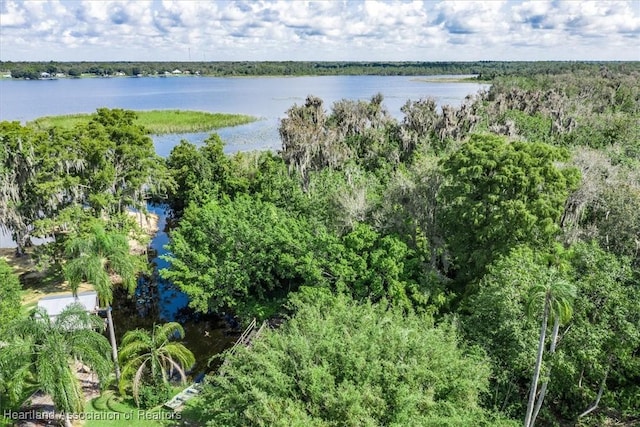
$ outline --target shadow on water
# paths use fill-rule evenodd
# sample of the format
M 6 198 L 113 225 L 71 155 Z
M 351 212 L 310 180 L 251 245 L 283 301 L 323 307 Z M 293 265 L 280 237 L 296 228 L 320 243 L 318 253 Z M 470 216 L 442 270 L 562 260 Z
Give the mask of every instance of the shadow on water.
M 169 263 L 159 257 L 167 253 L 165 247 L 169 242 L 168 232 L 170 228 L 168 221 L 169 211 L 166 206 L 155 206 L 149 205 L 148 209 L 150 213 L 158 215 L 158 231 L 151 241 L 149 248 L 149 259 L 153 266 L 152 276 L 140 278 L 134 295 L 130 297 L 123 289 L 119 288 L 114 291 L 113 314 L 116 336 L 119 344 L 126 331 L 138 328 L 150 330 L 154 324 L 169 322 L 179 322 L 185 330 L 185 337 L 182 341 L 196 356 L 196 365 L 192 371 L 192 377 L 197 378 L 218 365 L 213 362 L 210 368 L 207 363 L 211 357 L 220 353 L 233 345 L 240 333 L 234 320 L 219 315 L 197 313 L 188 306 L 188 297 L 168 281 L 160 277 L 158 271 L 167 267 Z

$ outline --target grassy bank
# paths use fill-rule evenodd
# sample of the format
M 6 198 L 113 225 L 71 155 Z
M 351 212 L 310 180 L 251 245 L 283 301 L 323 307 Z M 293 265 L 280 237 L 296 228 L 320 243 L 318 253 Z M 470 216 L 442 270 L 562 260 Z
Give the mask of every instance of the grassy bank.
M 226 127 L 230 127 L 249 123 L 257 120 L 255 117 L 237 114 L 213 113 L 197 111 L 167 110 L 152 110 L 150 111 L 135 111 L 138 117 L 137 122 L 148 130 L 150 134 L 188 133 L 208 131 Z M 89 114 L 75 114 L 71 115 L 49 116 L 42 117 L 28 123 L 28 125 L 38 128 L 47 128 L 55 126 L 67 129 L 71 128 L 78 124 L 86 122 L 90 116 Z
M 115 396 L 112 392 L 106 391 L 101 396 L 94 399 L 88 403 L 83 416 L 84 419 L 82 425 L 85 427 L 117 427 L 121 426 L 138 427 L 159 427 L 177 424 L 182 418 L 181 414 L 169 411 L 161 407 L 157 407 L 149 410 L 139 410 L 132 402 L 127 401 Z

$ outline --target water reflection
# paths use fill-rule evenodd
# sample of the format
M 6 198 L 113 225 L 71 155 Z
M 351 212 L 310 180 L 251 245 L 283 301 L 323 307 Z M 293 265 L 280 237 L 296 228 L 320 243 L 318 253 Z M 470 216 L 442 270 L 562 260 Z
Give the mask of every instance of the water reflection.
M 180 323 L 185 330 L 185 338 L 183 342 L 196 356 L 196 366 L 193 370 L 192 377 L 197 377 L 217 364 L 208 367 L 208 360 L 213 356 L 220 353 L 233 344 L 239 335 L 238 326 L 233 319 L 218 315 L 197 313 L 188 306 L 188 297 L 172 284 L 159 276 L 158 271 L 168 266 L 168 262 L 159 257 L 167 253 L 165 246 L 169 241 L 168 233 L 169 229 L 168 219 L 169 211 L 166 206 L 158 206 L 148 205 L 148 211 L 158 216 L 158 231 L 150 242 L 149 255 L 153 268 L 152 274 L 147 277 L 141 277 L 138 281 L 138 285 L 133 296 L 129 297 L 125 290 L 119 289 L 114 292 L 113 315 L 118 343 L 120 342 L 125 332 L 137 328 L 150 329 L 156 324 L 174 321 Z

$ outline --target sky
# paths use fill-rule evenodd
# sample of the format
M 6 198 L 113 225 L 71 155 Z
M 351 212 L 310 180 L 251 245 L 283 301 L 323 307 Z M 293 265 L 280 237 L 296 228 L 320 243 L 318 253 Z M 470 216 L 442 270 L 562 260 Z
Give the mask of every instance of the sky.
M 0 61 L 236 61 L 288 60 L 309 61 L 428 61 L 521 60 L 640 60 L 640 0 L 622 1 L 547 1 L 541 0 L 487 1 L 378 1 L 338 0 L 306 1 L 298 0 L 274 1 L 135 0 L 131 1 L 75 0 L 0 0 Z

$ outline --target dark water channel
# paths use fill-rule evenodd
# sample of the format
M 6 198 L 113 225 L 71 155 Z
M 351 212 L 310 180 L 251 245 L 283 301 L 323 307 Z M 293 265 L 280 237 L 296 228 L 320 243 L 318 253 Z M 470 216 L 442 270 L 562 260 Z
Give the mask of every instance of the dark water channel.
M 176 321 L 181 324 L 186 332 L 183 342 L 196 356 L 196 365 L 191 374 L 192 379 L 196 379 L 209 370 L 216 367 L 217 363 L 208 364 L 209 359 L 234 344 L 240 332 L 232 319 L 226 319 L 221 315 L 196 313 L 188 306 L 189 298 L 171 283 L 161 278 L 157 272 L 161 269 L 167 267 L 169 263 L 159 257 L 167 253 L 165 247 L 169 242 L 169 211 L 167 207 L 148 205 L 149 212 L 158 215 L 158 231 L 151 241 L 149 247 L 149 259 L 153 268 L 152 276 L 139 278 L 135 296 L 128 296 L 124 290 L 118 288 L 114 295 L 113 314 L 116 335 L 119 345 L 125 332 L 137 328 L 151 330 L 154 324 Z

